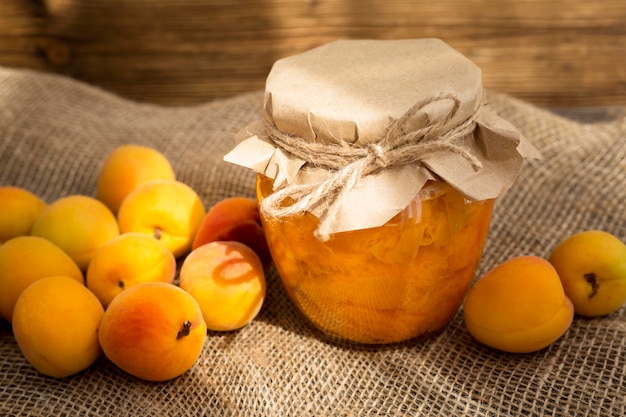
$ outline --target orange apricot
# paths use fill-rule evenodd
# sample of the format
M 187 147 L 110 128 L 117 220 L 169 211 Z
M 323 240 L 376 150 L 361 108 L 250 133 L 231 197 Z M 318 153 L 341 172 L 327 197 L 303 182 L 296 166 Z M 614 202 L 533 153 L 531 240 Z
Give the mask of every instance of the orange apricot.
M 46 207 L 46 203 L 37 196 L 29 191 L 20 187 L 6 186 L 0 187 L 0 243 L 4 242 L 14 237 L 29 235 L 33 224 L 41 212 Z
M 561 337 L 572 323 L 574 312 L 573 305 L 565 294 L 557 273 L 547 260 L 534 256 L 520 256 L 506 261 L 498 265 L 481 277 L 470 290 L 464 304 L 464 318 L 467 329 L 478 341 L 488 346 L 511 353 L 527 353 L 543 349 Z
M 48 239 L 67 253 L 84 272 L 92 257 L 99 248 L 113 238 L 119 235 L 119 230 L 116 218 L 110 210 L 103 203 L 96 199 L 85 195 L 71 195 L 58 199 L 49 205 L 39 216 L 33 226 L 31 234 Z
M 626 302 L 626 245 L 618 238 L 612 234 L 601 230 L 587 230 L 572 235 L 560 242 L 554 249 L 548 259 L 553 265 L 558 273 L 566 293 L 573 303 L 576 313 L 583 316 L 596 317 L 607 315 L 621 308 Z
M 84 285 L 83 273 L 75 262 L 63 250 L 46 239 L 34 236 L 21 236 L 12 239 L 0 246 L 0 315 L 8 321 L 12 321 L 13 311 L 18 298 L 25 289 L 37 280 L 50 276 L 59 275 L 68 276 Z
M 222 200 L 212 206 L 205 216 L 197 232 L 192 245 L 193 250 L 204 244 L 216 241 L 236 241 L 241 242 L 255 251 L 265 266 L 269 265 L 271 258 L 261 223 L 258 203 L 256 199 L 241 197 L 230 197 Z
M 214 241 L 201 246 L 194 250 L 185 258 L 180 271 L 180 287 L 190 293 L 196 300 L 200 306 L 208 329 L 219 331 L 235 330 L 245 326 L 253 320 L 259 312 L 263 303 L 266 291 L 266 283 L 262 263 L 254 251 L 242 243 L 234 241 Z
M 121 233 L 134 232 L 145 233 L 161 241 L 177 258 L 189 252 L 195 235 L 206 212 L 204 206 L 197 193 L 190 187 L 182 182 L 174 180 L 154 180 L 141 185 L 127 196 L 120 207 L 117 216 Z
M 107 243 L 96 252 L 89 265 L 86 275 L 87 287 L 96 295 L 103 305 L 105 309 L 117 295 L 126 289 L 143 282 L 160 282 L 173 283 L 176 271 L 176 260 L 170 250 L 159 241 L 148 235 L 140 233 L 126 233 L 118 236 Z
M 24 290 L 16 302 L 12 326 L 13 332 L 20 349 L 29 363 L 42 374 L 58 378 L 75 374 L 89 367 L 102 353 L 98 338 L 98 331 L 104 310 L 98 299 L 81 283 L 70 277 L 64 276 L 52 276 L 38 280 Z
M 200 308 L 194 298 L 176 285 L 159 282 L 150 282 L 136 285 L 122 292 L 113 299 L 103 316 L 99 333 L 99 341 L 106 356 L 121 369 L 134 376 L 148 381 L 164 381 L 178 377 L 190 369 L 199 357 L 206 339 L 207 329 Z
M 140 185 L 149 181 L 165 179 L 170 180 L 175 180 L 175 173 L 168 159 L 161 153 L 155 149 L 144 146 L 128 144 L 120 146 L 112 151 L 105 160 L 99 172 L 96 197 L 111 209 L 112 213 L 117 214 L 119 207 L 126 196 Z

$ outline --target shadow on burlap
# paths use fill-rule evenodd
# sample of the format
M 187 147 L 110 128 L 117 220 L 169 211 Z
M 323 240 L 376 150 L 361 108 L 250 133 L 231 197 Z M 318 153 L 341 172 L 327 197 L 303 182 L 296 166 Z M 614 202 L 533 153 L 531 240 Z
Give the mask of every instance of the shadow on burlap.
M 533 354 L 517 355 L 496 352 L 475 342 L 465 329 L 460 313 L 444 331 L 425 340 L 386 348 L 352 348 L 328 343 L 305 324 L 288 301 L 273 270 L 268 271 L 268 296 L 258 319 L 241 331 L 209 334 L 201 357 L 191 370 L 179 378 L 165 383 L 147 383 L 124 374 L 103 357 L 85 372 L 59 381 L 41 376 L 25 362 L 5 321 L 0 324 L 0 416 L 367 416 L 547 416 L 626 415 L 626 308 L 601 319 L 576 318 L 569 332 L 549 347 Z M 64 78 L 23 71 L 0 69 L 0 184 L 25 187 L 50 202 L 67 194 L 95 195 L 97 173 L 105 155 L 125 142 L 149 145 L 163 152 L 171 161 L 179 179 L 196 189 L 207 207 L 227 196 L 254 196 L 253 173 L 221 161 L 222 155 L 232 148 L 234 133 L 261 115 L 262 93 L 256 92 L 195 107 L 169 108 L 133 103 L 91 87 Z M 521 130 L 543 153 L 544 160 L 528 162 L 515 186 L 498 201 L 479 275 L 506 258 L 526 254 L 546 256 L 558 241 L 574 232 L 592 228 L 605 229 L 626 241 L 626 113 L 618 109 L 613 120 L 595 124 L 579 124 L 493 91 L 488 97 L 492 107 Z

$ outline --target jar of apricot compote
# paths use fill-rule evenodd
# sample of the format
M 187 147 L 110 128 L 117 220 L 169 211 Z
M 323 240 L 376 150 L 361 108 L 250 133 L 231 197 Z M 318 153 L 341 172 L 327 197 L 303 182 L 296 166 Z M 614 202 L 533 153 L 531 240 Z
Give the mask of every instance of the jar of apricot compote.
M 263 122 L 246 129 L 246 136 L 224 159 L 254 169 L 257 173 L 256 189 L 265 233 L 276 269 L 289 298 L 308 322 L 334 340 L 370 344 L 388 344 L 409 340 L 443 329 L 457 313 L 476 272 L 488 234 L 494 201 L 514 180 L 525 156 L 533 151 L 516 130 L 485 108 L 480 71 L 467 59 L 437 39 L 389 41 L 337 41 L 276 62 L 266 81 Z

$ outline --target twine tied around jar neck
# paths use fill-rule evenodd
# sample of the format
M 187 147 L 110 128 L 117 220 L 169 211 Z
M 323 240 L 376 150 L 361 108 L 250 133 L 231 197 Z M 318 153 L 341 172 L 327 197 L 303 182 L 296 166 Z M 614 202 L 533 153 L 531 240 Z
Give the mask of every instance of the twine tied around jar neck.
M 324 169 L 331 172 L 322 182 L 310 184 L 289 184 L 263 199 L 261 207 L 264 216 L 278 218 L 300 214 L 317 209 L 322 213 L 319 226 L 315 233 L 316 238 L 323 242 L 330 239 L 330 227 L 340 208 L 338 201 L 343 193 L 348 192 L 364 177 L 375 174 L 384 169 L 414 163 L 418 163 L 428 156 L 443 150 L 457 154 L 469 162 L 476 171 L 482 167 L 482 163 L 462 142 L 466 136 L 473 133 L 477 124 L 476 120 L 483 104 L 482 99 L 478 101 L 473 113 L 464 121 L 443 133 L 438 133 L 458 111 L 461 102 L 455 97 L 444 96 L 413 107 L 400 118 L 391 123 L 380 141 L 363 146 L 343 146 L 335 144 L 312 142 L 282 132 L 272 123 L 266 120 L 265 127 L 267 137 L 279 148 L 306 162 L 308 166 Z M 425 106 L 439 100 L 452 100 L 453 104 L 449 113 L 435 122 L 408 132 L 405 127 Z M 283 201 L 288 198 L 293 202 L 284 206 Z

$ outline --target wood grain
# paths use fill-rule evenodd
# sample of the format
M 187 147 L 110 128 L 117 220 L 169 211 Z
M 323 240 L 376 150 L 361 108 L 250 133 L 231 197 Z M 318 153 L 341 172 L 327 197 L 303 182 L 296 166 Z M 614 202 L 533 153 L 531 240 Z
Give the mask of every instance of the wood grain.
M 265 78 L 275 60 L 339 38 L 372 38 L 381 39 L 439 37 L 464 54 L 482 68 L 485 87 L 508 93 L 537 104 L 552 107 L 626 105 L 626 0 L 599 0 L 592 2 L 577 0 L 441 0 L 437 1 L 399 0 L 374 1 L 272 0 L 2 0 L 0 4 L 0 65 L 29 68 L 68 75 L 136 100 L 165 104 L 187 105 L 263 88 Z

